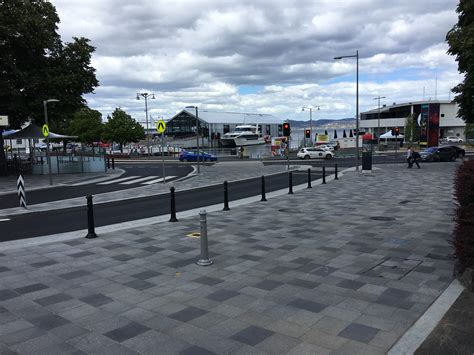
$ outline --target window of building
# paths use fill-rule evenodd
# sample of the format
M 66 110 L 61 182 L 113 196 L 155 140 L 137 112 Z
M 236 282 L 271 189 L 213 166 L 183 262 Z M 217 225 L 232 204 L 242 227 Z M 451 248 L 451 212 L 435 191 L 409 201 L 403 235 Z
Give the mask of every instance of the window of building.
M 22 144 L 22 139 L 16 139 L 16 144 Z

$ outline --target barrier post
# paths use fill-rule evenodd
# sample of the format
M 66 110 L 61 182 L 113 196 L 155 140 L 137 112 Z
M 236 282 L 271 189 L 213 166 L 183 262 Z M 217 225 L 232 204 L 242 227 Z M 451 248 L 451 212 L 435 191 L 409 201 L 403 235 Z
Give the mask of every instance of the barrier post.
M 87 202 L 87 209 L 88 229 L 88 233 L 85 238 L 90 239 L 96 238 L 98 237 L 96 233 L 95 232 L 94 218 L 93 209 L 93 197 L 92 195 L 88 195 L 86 196 Z
M 229 206 L 228 195 L 228 182 L 226 181 L 224 181 L 224 206 L 223 210 L 226 211 L 230 210 Z
M 308 168 L 308 183 L 307 181 L 308 185 L 307 188 L 312 188 L 311 179 L 311 170 L 312 169 Z
M 261 202 L 263 202 L 267 201 L 266 196 L 265 182 L 265 178 L 262 174 L 261 181 L 261 193 L 262 197 L 261 198 Z
M 292 172 L 289 172 L 289 190 L 288 194 L 293 194 L 293 185 Z
M 175 196 L 175 189 L 176 188 L 172 187 L 170 189 L 170 206 L 171 216 L 169 222 L 178 222 L 177 217 L 176 219 L 176 215 Z
M 322 184 L 326 184 L 326 175 L 325 166 L 323 166 L 322 169 L 323 169 Z
M 335 180 L 338 180 L 338 167 L 336 162 L 335 167 Z
M 213 264 L 213 262 L 209 257 L 208 245 L 207 226 L 207 217 L 206 219 L 207 214 L 206 210 L 202 210 L 199 212 L 200 218 L 200 250 L 201 248 L 200 258 L 196 263 L 197 265 L 202 266 L 208 266 Z

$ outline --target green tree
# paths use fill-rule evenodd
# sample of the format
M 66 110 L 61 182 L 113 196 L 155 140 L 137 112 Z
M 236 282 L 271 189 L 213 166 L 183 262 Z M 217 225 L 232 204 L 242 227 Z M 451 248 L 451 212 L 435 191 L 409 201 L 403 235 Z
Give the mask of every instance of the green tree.
M 465 127 L 465 138 L 468 139 L 474 139 L 474 123 L 467 123 Z
M 104 125 L 102 122 L 102 115 L 99 111 L 93 110 L 87 107 L 84 107 L 75 113 L 67 129 L 67 133 L 71 135 L 75 135 L 79 136 L 79 141 L 83 143 L 92 144 L 93 142 L 100 141 L 103 133 Z
M 104 137 L 106 140 L 115 142 L 119 143 L 121 152 L 123 152 L 123 145 L 130 142 L 136 142 L 145 137 L 145 131 L 143 127 L 128 114 L 120 108 L 116 108 L 112 115 L 108 117 L 108 121 L 105 125 L 104 130 Z
M 93 91 L 98 84 L 95 74 L 95 70 L 90 64 L 91 56 L 95 49 L 89 43 L 89 39 L 75 37 L 71 43 L 63 43 L 57 31 L 59 20 L 55 7 L 49 2 L 41 0 L 16 1 L 12 0 L 0 0 L 0 115 L 8 115 L 11 128 L 18 128 L 30 119 L 34 119 L 39 124 L 44 123 L 43 100 L 54 98 L 61 101 L 49 107 L 48 114 L 51 131 L 64 132 L 73 114 L 85 104 L 82 95 Z M 0 133 L 0 175 L 3 171 L 5 159 L 3 147 L 3 140 Z
M 455 56 L 458 63 L 458 71 L 464 75 L 464 80 L 452 90 L 456 95 L 454 100 L 459 106 L 458 117 L 462 118 L 467 123 L 474 123 L 474 31 L 474 1 L 470 0 L 460 0 L 457 8 L 458 18 L 458 22 L 447 34 L 446 39 L 449 46 L 448 53 Z

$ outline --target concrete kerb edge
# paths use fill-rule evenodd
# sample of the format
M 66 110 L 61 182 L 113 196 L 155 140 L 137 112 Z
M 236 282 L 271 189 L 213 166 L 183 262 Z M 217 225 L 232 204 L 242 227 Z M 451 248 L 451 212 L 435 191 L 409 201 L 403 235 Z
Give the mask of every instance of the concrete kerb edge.
M 84 238 L 87 233 L 87 229 L 83 229 L 74 231 L 45 236 L 41 236 L 32 238 L 10 241 L 0 243 L 0 251 L 4 251 L 14 249 L 51 243 L 60 242 Z M 99 235 L 121 231 L 128 229 L 146 226 L 169 221 L 169 215 L 163 215 L 159 216 L 130 221 L 95 228 L 95 232 Z M 223 203 L 187 210 L 177 213 L 177 219 L 196 217 L 203 208 L 207 213 L 222 211 Z M 261 196 L 258 195 L 234 201 L 230 201 L 231 208 L 243 206 L 255 202 L 260 202 Z M 273 191 L 266 194 L 267 199 L 274 198 L 288 194 L 288 188 Z M 293 187 L 293 191 L 296 192 L 303 190 L 307 190 L 307 184 L 301 184 Z M 322 186 L 322 178 L 312 181 L 316 183 L 313 187 Z M 334 181 L 334 175 L 326 176 L 326 182 Z M 351 170 L 347 169 L 340 172 L 342 178 L 344 171 Z
M 413 354 L 426 339 L 438 324 L 449 309 L 461 294 L 463 292 L 464 288 L 456 278 L 425 312 L 389 350 L 388 355 L 396 355 Z

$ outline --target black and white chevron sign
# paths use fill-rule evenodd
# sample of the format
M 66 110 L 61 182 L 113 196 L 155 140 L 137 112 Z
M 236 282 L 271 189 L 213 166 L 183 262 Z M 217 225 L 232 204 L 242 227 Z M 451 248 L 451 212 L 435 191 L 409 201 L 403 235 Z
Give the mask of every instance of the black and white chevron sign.
M 19 199 L 20 207 L 27 208 L 26 198 L 26 194 L 23 176 L 20 174 L 17 181 L 17 185 L 18 195 Z

